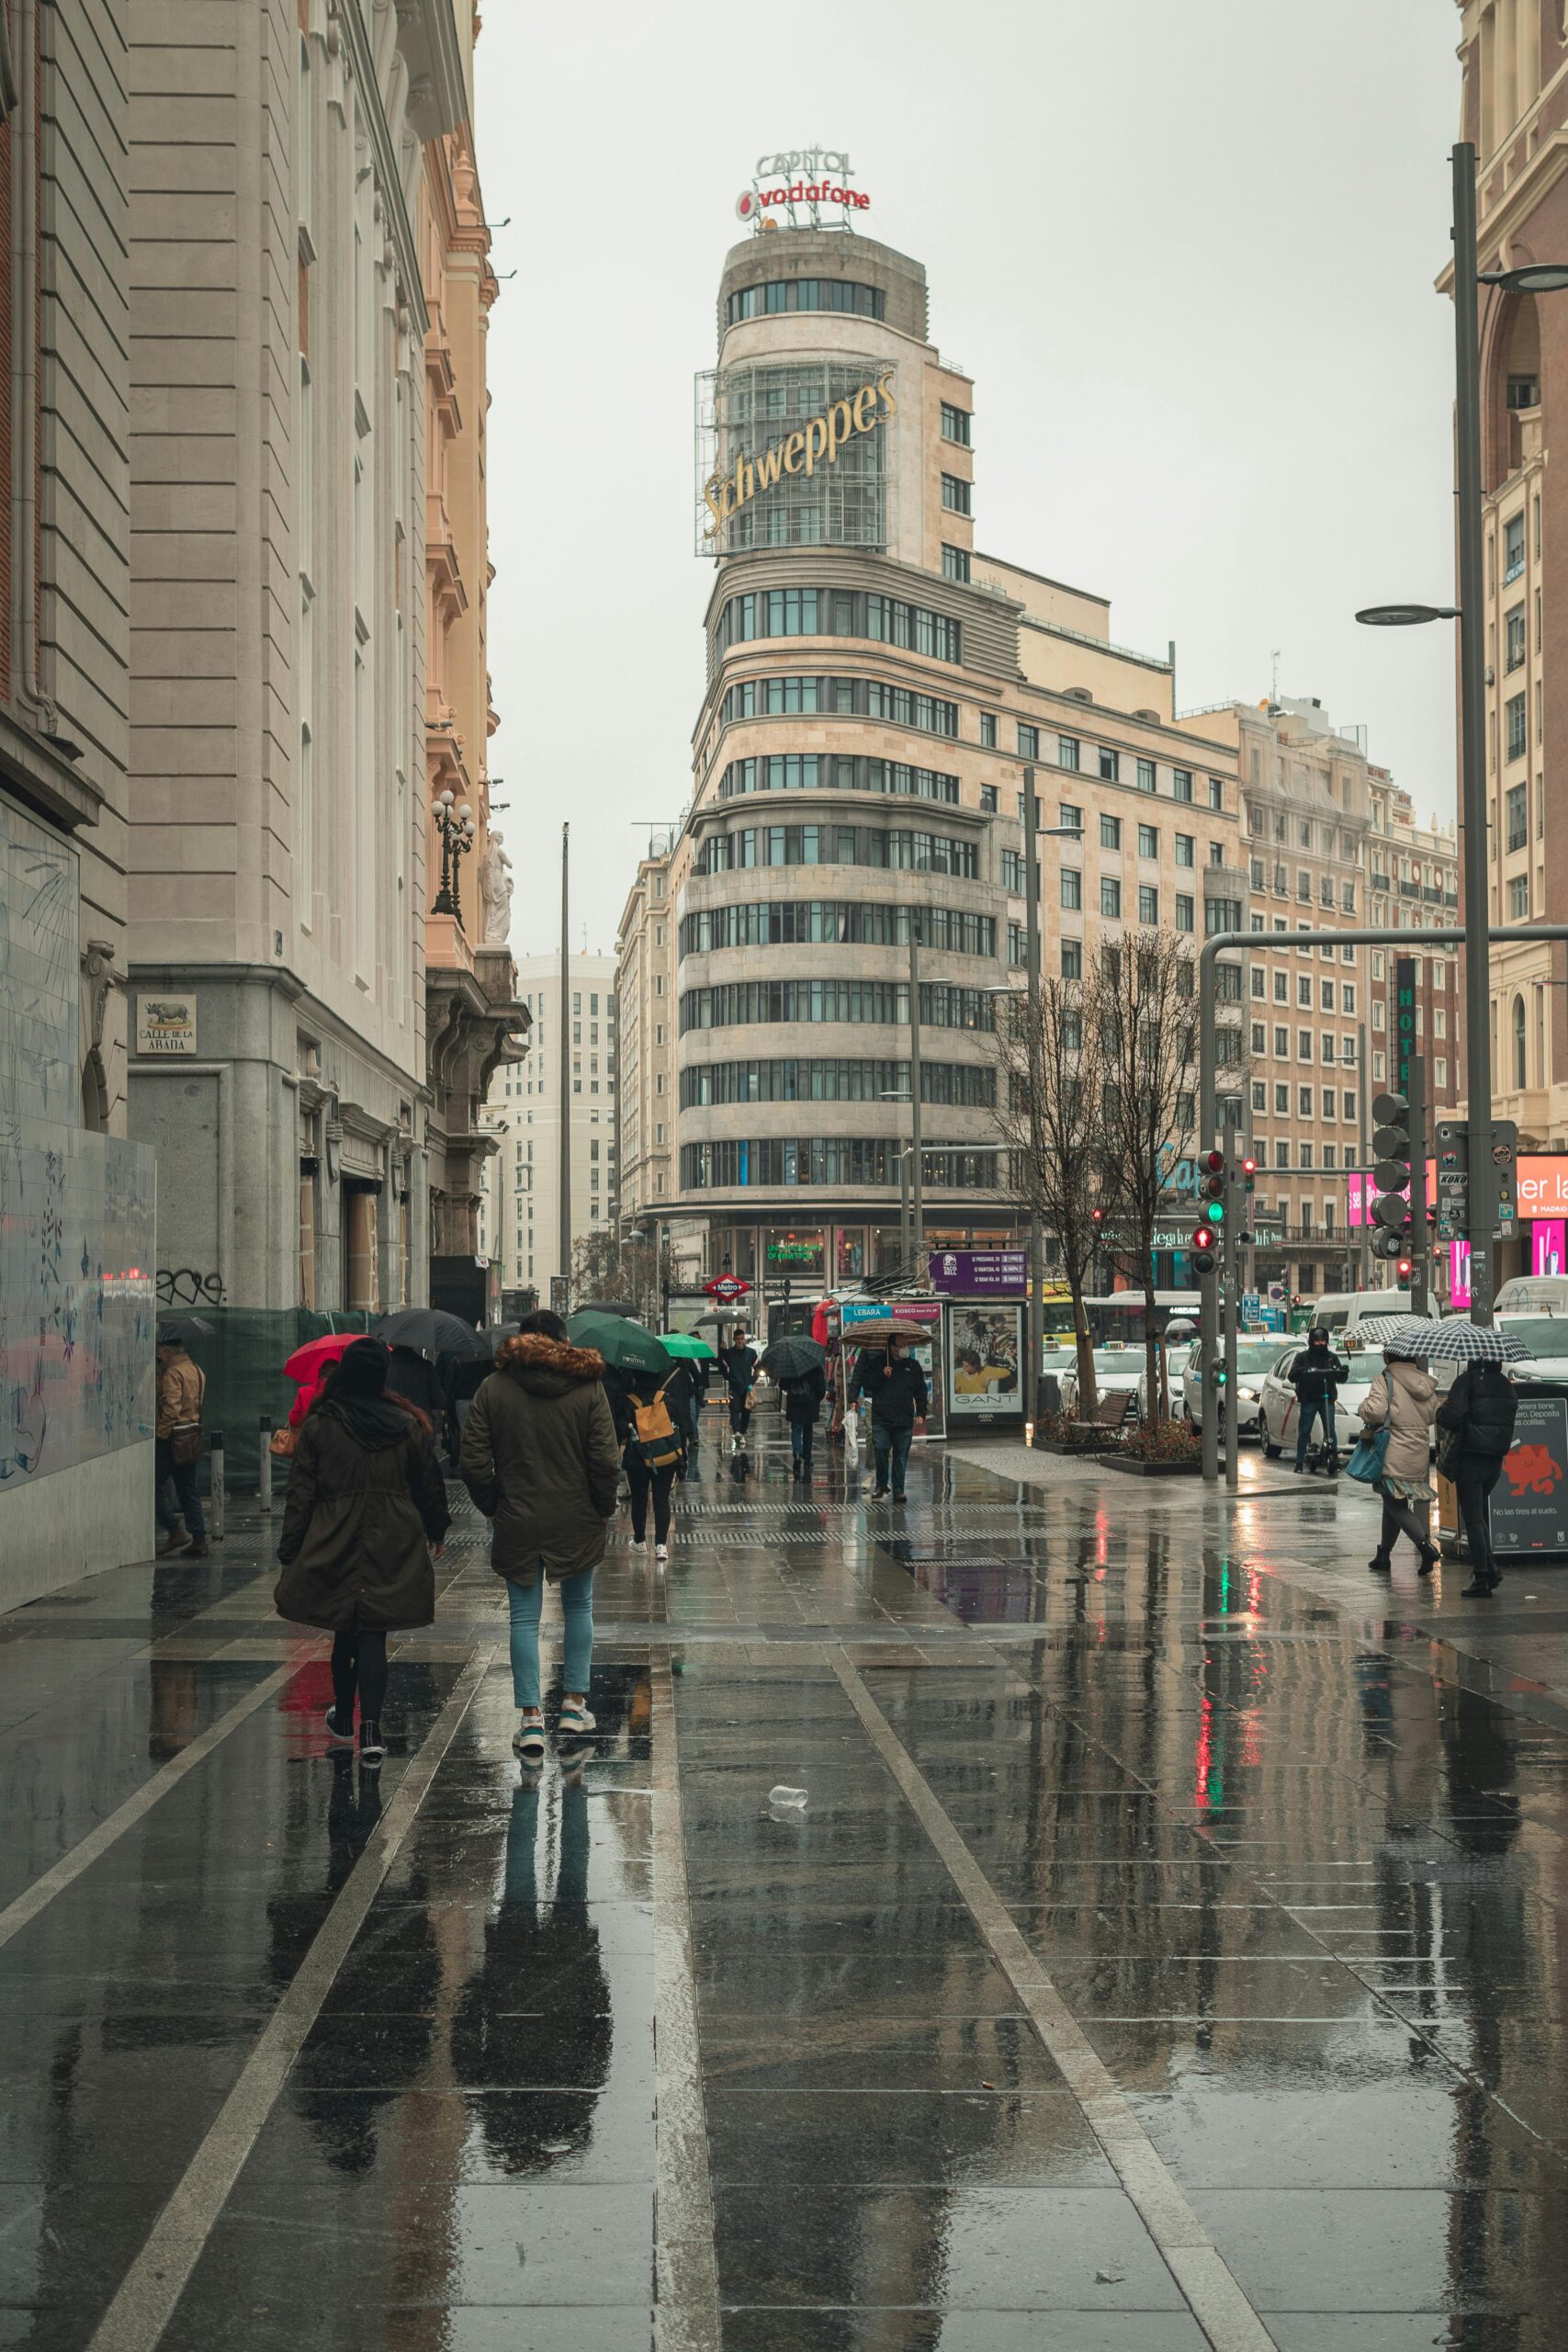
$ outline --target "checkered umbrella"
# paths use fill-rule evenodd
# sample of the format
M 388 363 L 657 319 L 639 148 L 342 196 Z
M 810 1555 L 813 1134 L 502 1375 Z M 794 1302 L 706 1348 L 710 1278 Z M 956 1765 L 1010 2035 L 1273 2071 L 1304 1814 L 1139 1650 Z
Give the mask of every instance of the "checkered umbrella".
M 1476 1326 L 1459 1317 L 1440 1323 L 1405 1314 L 1368 1318 L 1357 1326 L 1356 1337 L 1364 1343 L 1382 1347 L 1386 1353 L 1401 1357 L 1455 1363 L 1484 1361 L 1498 1363 L 1529 1360 L 1534 1352 L 1508 1330 Z

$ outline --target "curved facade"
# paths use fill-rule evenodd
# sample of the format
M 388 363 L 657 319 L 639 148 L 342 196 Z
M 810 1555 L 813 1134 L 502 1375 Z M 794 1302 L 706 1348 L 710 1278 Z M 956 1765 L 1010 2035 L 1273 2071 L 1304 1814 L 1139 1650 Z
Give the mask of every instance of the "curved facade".
M 717 368 L 699 380 L 695 546 L 714 562 L 691 808 L 659 871 L 660 898 L 633 896 L 622 931 L 622 976 L 650 1067 L 637 1152 L 623 1152 L 627 1221 L 670 1233 L 677 1279 L 732 1270 L 774 1290 L 784 1276 L 846 1281 L 897 1264 L 901 1159 L 910 1140 L 910 926 L 919 933 L 924 1210 L 927 1244 L 944 1249 L 1010 1238 L 1016 1226 L 999 1160 L 991 1027 L 998 996 L 1023 970 L 1021 769 L 1035 763 L 1043 826 L 1077 825 L 1083 842 L 1043 843 L 1042 938 L 1046 968 L 1071 971 L 1102 927 L 1159 922 L 1195 933 L 1242 923 L 1235 752 L 1177 725 L 1171 663 L 1111 645 L 1105 601 L 977 553 L 974 386 L 929 342 L 926 278 L 919 263 L 856 234 L 770 228 L 730 251 L 717 289 Z

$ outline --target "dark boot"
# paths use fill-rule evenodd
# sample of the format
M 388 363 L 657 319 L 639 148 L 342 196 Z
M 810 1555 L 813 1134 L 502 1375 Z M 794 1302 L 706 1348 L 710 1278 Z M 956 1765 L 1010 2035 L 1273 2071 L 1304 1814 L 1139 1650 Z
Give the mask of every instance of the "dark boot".
M 1392 1576 L 1392 1564 L 1390 1560 L 1375 1555 L 1368 1563 L 1370 1572 L 1375 1575 Z
M 1495 1589 L 1493 1579 L 1482 1577 L 1478 1574 L 1467 1587 L 1461 1588 L 1461 1597 L 1472 1598 L 1491 1598 Z
M 180 1555 L 188 1559 L 204 1559 L 209 1557 L 209 1550 L 208 1539 L 204 1533 L 192 1539 L 184 1548 Z
M 156 1546 L 155 1556 L 162 1558 L 182 1550 L 190 1539 L 183 1521 L 176 1523 L 174 1528 L 164 1531 Z
M 362 1718 L 359 1729 L 359 1756 L 362 1765 L 380 1765 L 386 1751 L 378 1720 Z

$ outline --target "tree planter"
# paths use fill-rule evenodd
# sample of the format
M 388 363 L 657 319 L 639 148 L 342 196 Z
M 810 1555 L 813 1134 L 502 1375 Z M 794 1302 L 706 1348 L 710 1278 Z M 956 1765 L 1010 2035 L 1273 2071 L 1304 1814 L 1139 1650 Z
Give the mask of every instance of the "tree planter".
M 1090 1457 L 1100 1464 L 1123 1474 L 1150 1478 L 1201 1476 L 1201 1461 L 1183 1462 L 1148 1462 L 1112 1453 L 1100 1453 Z
M 1032 1447 L 1033 1452 L 1091 1462 L 1104 1458 L 1094 1446 L 1077 1445 L 1037 1437 Z

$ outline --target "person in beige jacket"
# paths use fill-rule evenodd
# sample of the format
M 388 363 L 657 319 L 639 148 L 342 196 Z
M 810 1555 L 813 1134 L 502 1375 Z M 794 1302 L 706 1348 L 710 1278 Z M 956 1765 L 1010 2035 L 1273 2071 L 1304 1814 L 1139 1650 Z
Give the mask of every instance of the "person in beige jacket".
M 1385 1351 L 1384 1370 L 1371 1385 L 1359 1412 L 1370 1433 L 1387 1425 L 1389 1435 L 1382 1472 L 1376 1489 L 1382 1499 L 1382 1524 L 1377 1549 L 1368 1566 L 1373 1574 L 1392 1573 L 1392 1546 L 1401 1532 L 1408 1536 L 1420 1555 L 1419 1574 L 1428 1576 L 1440 1555 L 1429 1536 L 1429 1506 L 1434 1495 L 1428 1477 L 1431 1434 L 1438 1395 L 1424 1365 Z

